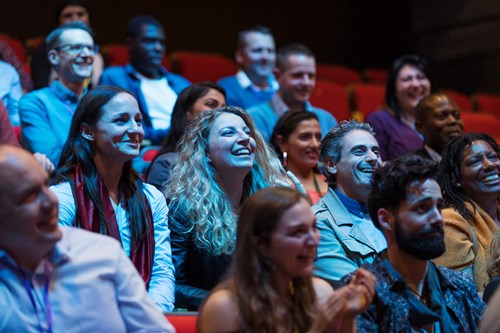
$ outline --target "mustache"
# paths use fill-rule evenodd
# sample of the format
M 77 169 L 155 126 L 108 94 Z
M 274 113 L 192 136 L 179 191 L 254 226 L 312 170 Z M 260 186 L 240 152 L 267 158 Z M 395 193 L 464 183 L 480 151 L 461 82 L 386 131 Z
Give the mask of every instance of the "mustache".
M 444 229 L 443 225 L 437 225 L 427 228 L 427 229 L 422 231 L 422 236 L 425 236 L 436 233 L 442 236 L 444 236 Z

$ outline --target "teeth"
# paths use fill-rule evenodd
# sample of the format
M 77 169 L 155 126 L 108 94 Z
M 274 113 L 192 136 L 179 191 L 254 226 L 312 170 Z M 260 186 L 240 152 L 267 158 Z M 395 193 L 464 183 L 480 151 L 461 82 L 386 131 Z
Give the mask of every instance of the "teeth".
M 240 149 L 236 151 L 233 154 L 237 156 L 244 155 L 249 155 L 250 153 L 251 152 L 247 149 Z
M 483 177 L 483 181 L 488 181 L 497 180 L 499 179 L 499 175 L 497 174 L 493 175 L 491 175 L 484 178 Z
M 364 173 L 374 173 L 374 169 L 372 168 L 361 168 L 360 171 Z

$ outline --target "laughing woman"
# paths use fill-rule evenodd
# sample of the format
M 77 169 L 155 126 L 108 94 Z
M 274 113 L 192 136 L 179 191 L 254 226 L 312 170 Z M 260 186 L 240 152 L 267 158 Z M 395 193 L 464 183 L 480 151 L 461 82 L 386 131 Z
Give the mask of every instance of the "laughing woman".
M 60 163 L 56 176 L 57 185 L 50 187 L 59 199 L 59 223 L 105 234 L 119 240 L 144 280 L 150 296 L 158 307 L 163 311 L 172 311 L 174 301 L 174 281 L 166 203 L 162 193 L 151 185 L 143 183 L 136 171 L 132 167 L 132 159 L 138 155 L 144 135 L 141 116 L 136 99 L 128 92 L 120 88 L 100 86 L 83 97 L 73 117 L 69 135 L 62 152 Z
M 500 151 L 497 142 L 486 134 L 469 133 L 452 140 L 443 151 L 440 167 L 440 182 L 444 197 L 449 207 L 443 210 L 443 217 L 445 224 L 445 236 L 446 252 L 434 261 L 439 265 L 454 269 L 465 271 L 474 278 L 478 291 L 482 292 L 488 280 L 487 268 L 489 261 L 491 243 L 500 226 Z
M 254 192 L 286 178 L 278 160 L 268 148 L 261 135 L 257 132 L 251 119 L 242 108 L 228 107 L 205 111 L 194 118 L 189 130 L 184 135 L 179 144 L 179 161 L 172 170 L 165 195 L 169 200 L 169 217 L 172 234 L 172 249 L 176 280 L 176 307 L 196 310 L 205 296 L 221 279 L 228 269 L 236 239 L 236 222 L 242 202 Z
M 309 203 L 306 197 L 289 188 L 273 187 L 259 191 L 244 203 L 238 223 L 237 234 L 237 243 L 233 262 L 228 278 L 215 289 L 208 297 L 200 312 L 198 323 L 198 332 L 203 333 L 229 332 L 270 333 L 308 332 L 312 333 L 355 332 L 355 316 L 361 313 L 370 305 L 374 295 L 375 276 L 362 269 L 358 270 L 349 284 L 335 291 L 323 280 L 312 276 L 313 266 L 320 237 Z

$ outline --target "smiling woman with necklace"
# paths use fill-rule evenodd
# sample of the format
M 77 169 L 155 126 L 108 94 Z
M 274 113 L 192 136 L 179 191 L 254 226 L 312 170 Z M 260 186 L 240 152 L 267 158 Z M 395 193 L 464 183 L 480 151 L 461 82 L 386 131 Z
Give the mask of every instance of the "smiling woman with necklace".
M 167 220 L 167 209 L 164 197 L 154 186 L 143 183 L 139 175 L 132 167 L 132 159 L 138 155 L 144 135 L 142 127 L 142 118 L 136 99 L 127 91 L 118 87 L 99 86 L 83 97 L 73 117 L 68 138 L 63 148 L 60 161 L 55 178 L 57 185 L 50 187 L 59 199 L 59 224 L 78 227 L 83 229 L 108 235 L 120 241 L 124 250 L 130 258 L 141 275 L 153 301 L 163 312 L 172 310 L 174 301 L 174 287 L 173 266 L 171 258 L 170 237 Z
M 284 167 L 295 175 L 304 186 L 306 191 L 314 205 L 328 190 L 328 186 L 323 177 L 319 173 L 317 166 L 319 155 L 319 149 L 321 138 L 321 130 L 318 118 L 313 112 L 299 111 L 297 112 L 286 112 L 277 122 L 271 137 L 271 143 L 278 155 L 282 160 Z
M 218 283 L 229 267 L 236 239 L 236 222 L 242 202 L 254 192 L 286 178 L 278 160 L 257 131 L 250 117 L 242 108 L 228 107 L 205 111 L 196 116 L 189 125 L 179 144 L 179 160 L 172 170 L 165 193 L 170 209 L 169 216 L 172 233 L 172 247 L 176 281 L 176 307 L 196 310 L 207 293 Z

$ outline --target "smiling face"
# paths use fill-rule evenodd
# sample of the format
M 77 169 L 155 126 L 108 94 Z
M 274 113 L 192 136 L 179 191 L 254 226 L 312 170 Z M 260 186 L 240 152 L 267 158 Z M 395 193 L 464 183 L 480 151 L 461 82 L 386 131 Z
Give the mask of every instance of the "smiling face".
M 210 130 L 208 141 L 208 156 L 212 165 L 216 171 L 219 177 L 236 172 L 242 172 L 245 174 L 249 172 L 253 166 L 254 160 L 254 152 L 256 145 L 255 139 L 251 136 L 251 130 L 240 116 L 230 113 L 221 113 L 215 120 Z
M 88 26 L 89 24 L 89 13 L 84 7 L 76 5 L 69 5 L 64 8 L 61 12 L 59 18 L 59 25 L 61 26 L 67 23 L 78 21 L 80 21 Z
M 58 47 L 64 46 L 68 46 L 57 50 L 49 50 L 49 60 L 56 70 L 59 77 L 62 82 L 82 83 L 91 76 L 95 53 L 93 52 L 94 42 L 92 36 L 84 30 L 80 29 L 70 29 L 63 31 L 59 38 Z M 87 45 L 79 52 L 74 52 L 70 50 L 69 46 L 76 44 Z
M 93 142 L 94 158 L 106 161 L 123 163 L 139 155 L 140 148 L 144 137 L 144 131 L 142 127 L 142 117 L 136 99 L 128 93 L 119 93 L 106 104 L 102 107 L 101 116 L 93 128 L 87 128 L 81 129 L 89 136 L 85 137 Z
M 337 190 L 355 200 L 366 203 L 371 187 L 371 181 L 373 173 L 382 165 L 378 143 L 372 134 L 363 130 L 353 130 L 344 135 L 342 148 L 340 154 L 340 161 L 327 167 L 328 172 L 334 174 L 337 182 Z
M 249 77 L 252 81 L 255 80 L 259 81 L 267 79 L 272 73 L 276 60 L 276 53 L 274 40 L 272 36 L 267 34 L 263 34 L 259 32 L 248 32 L 245 37 L 245 46 L 241 49 L 237 50 L 236 55 L 236 61 L 238 64 Z
M 271 234 L 269 249 L 266 253 L 277 269 L 277 274 L 284 280 L 299 277 L 306 277 L 312 275 L 313 265 L 316 258 L 317 249 L 320 239 L 320 234 L 316 227 L 316 221 L 309 204 L 305 199 L 299 199 L 301 200 L 282 214 L 276 227 Z
M 498 155 L 488 143 L 484 141 L 474 141 L 470 146 L 465 149 L 463 158 L 460 164 L 461 185 L 466 195 L 473 200 L 480 201 L 486 197 L 496 199 L 500 193 L 500 160 Z
M 422 118 L 422 120 L 416 122 L 416 127 L 425 137 L 426 144 L 439 153 L 443 150 L 444 146 L 450 142 L 454 138 L 462 134 L 463 132 L 463 125 L 460 112 L 456 103 L 445 96 L 441 96 L 434 101 L 432 109 L 427 112 Z
M 134 68 L 142 74 L 148 77 L 154 77 L 158 75 L 166 49 L 166 38 L 162 27 L 151 24 L 144 24 L 141 28 L 139 34 L 134 38 L 128 40 L 130 61 Z
M 429 80 L 425 74 L 417 67 L 410 65 L 405 65 L 400 70 L 396 78 L 396 98 L 399 105 L 407 114 L 412 115 L 420 99 L 430 94 L 431 85 Z
M 38 253 L 44 255 L 49 252 L 60 239 L 62 235 L 58 225 L 58 202 L 56 197 L 48 188 L 48 175 L 34 158 L 28 153 L 20 149 L 11 147 L 0 151 L 0 248 L 4 249 L 15 258 L 21 256 Z
M 293 132 L 288 137 L 288 138 L 280 143 L 280 150 L 283 152 L 287 152 L 287 162 L 289 170 L 310 170 L 316 166 L 319 158 L 319 148 L 322 134 L 319 122 L 315 119 L 308 119 L 300 122 Z
M 283 100 L 291 109 L 298 108 L 304 110 L 304 103 L 307 102 L 314 89 L 316 80 L 316 68 L 315 59 L 312 57 L 300 54 L 293 54 L 288 56 L 283 70 L 278 70 L 275 72 L 276 78 L 280 86 L 279 93 Z
M 226 106 L 226 100 L 223 94 L 217 90 L 213 89 L 209 89 L 209 90 L 205 95 L 201 97 L 196 101 L 191 109 L 187 111 L 187 115 L 189 120 L 191 119 L 200 113 L 206 110 L 210 110 L 220 108 Z
M 401 203 L 394 218 L 394 230 L 396 243 L 403 251 L 421 260 L 428 260 L 433 259 L 441 255 L 445 250 L 443 220 L 441 213 L 444 203 L 441 193 L 441 189 L 435 180 L 431 179 L 415 181 L 408 186 L 407 190 L 406 197 Z

